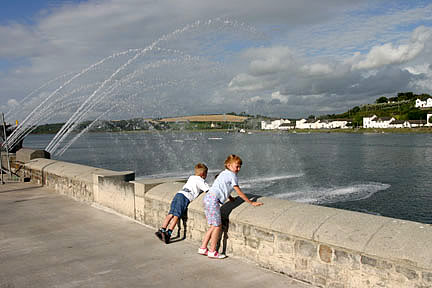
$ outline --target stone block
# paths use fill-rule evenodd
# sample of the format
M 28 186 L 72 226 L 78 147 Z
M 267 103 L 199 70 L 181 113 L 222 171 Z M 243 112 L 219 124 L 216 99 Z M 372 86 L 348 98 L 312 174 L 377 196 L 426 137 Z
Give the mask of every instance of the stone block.
M 359 259 L 360 257 L 347 252 L 342 250 L 335 249 L 334 252 L 334 263 L 342 265 L 349 266 L 354 263 L 359 263 Z
M 321 261 L 328 263 L 330 263 L 332 260 L 333 250 L 328 246 L 324 245 L 320 245 L 319 248 L 319 254 Z
M 268 231 L 258 228 L 254 228 L 253 231 L 254 236 L 259 239 L 265 241 L 273 243 L 275 237 L 273 232 L 272 231 Z
M 294 249 L 295 241 L 289 237 L 287 237 L 281 234 L 277 234 L 275 248 L 275 253 L 277 253 L 290 256 L 294 256 Z
M 298 255 L 306 257 L 315 258 L 317 253 L 317 248 L 315 244 L 314 243 L 302 240 L 297 240 L 295 243 L 295 250 Z
M 422 278 L 424 282 L 429 283 L 431 284 L 431 288 L 432 286 L 432 272 L 423 272 L 422 274 Z
M 346 288 L 346 286 L 342 283 L 337 282 L 333 282 L 328 284 L 328 288 Z
M 374 267 L 377 267 L 378 265 L 378 260 L 374 258 L 363 255 L 361 257 L 361 263 L 367 265 Z
M 403 275 L 408 279 L 410 280 L 417 279 L 419 278 L 418 273 L 414 270 L 406 267 L 400 266 L 396 266 L 396 272 L 397 272 Z
M 255 239 L 251 238 L 246 238 L 246 245 L 254 249 L 257 249 L 259 245 L 259 241 Z
M 309 261 L 307 259 L 303 258 L 296 258 L 295 261 L 295 269 L 298 270 L 308 270 L 309 265 Z

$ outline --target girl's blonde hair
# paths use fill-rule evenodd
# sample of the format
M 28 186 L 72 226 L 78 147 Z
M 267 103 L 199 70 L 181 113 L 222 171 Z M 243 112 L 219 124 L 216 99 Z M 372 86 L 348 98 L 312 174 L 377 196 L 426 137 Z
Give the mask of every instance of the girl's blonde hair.
M 227 165 L 231 163 L 239 163 L 237 164 L 242 165 L 242 161 L 240 157 L 236 155 L 232 154 L 228 156 L 224 163 L 225 167 L 226 168 L 228 169 Z

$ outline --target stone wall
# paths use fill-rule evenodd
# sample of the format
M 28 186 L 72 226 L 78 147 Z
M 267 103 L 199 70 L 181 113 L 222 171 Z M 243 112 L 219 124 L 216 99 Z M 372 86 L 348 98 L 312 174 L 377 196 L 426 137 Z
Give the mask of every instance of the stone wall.
M 235 202 L 226 203 L 222 208 L 224 232 L 221 241 L 219 251 L 231 256 L 247 259 L 269 269 L 312 284 L 318 287 L 340 288 L 361 287 L 432 287 L 432 225 L 424 224 L 348 211 L 287 201 L 273 198 L 259 197 L 265 206 L 254 207 L 237 198 Z M 170 203 L 175 194 L 183 185 L 185 179 L 152 179 L 132 181 L 134 177 L 133 172 L 117 172 L 46 159 L 36 159 L 25 165 L 25 173 L 31 176 L 33 181 L 52 187 L 57 191 L 83 201 L 92 201 L 102 204 L 141 222 L 156 228 L 160 226 L 169 209 Z M 208 226 L 203 212 L 202 195 L 189 205 L 187 216 L 182 222 L 182 229 L 176 237 L 189 239 L 197 244 L 197 248 Z

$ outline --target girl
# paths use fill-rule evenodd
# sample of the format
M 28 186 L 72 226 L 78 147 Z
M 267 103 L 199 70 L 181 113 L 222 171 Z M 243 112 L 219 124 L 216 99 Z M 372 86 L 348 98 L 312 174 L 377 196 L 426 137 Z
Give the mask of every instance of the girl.
M 246 202 L 254 206 L 260 206 L 264 204 L 260 202 L 253 202 L 243 193 L 238 184 L 237 173 L 241 170 L 242 160 L 237 156 L 231 153 L 225 161 L 225 170 L 220 173 L 217 177 L 209 191 L 204 198 L 204 208 L 207 221 L 210 227 L 206 233 L 202 242 L 201 248 L 199 248 L 198 253 L 202 255 L 206 255 L 210 258 L 222 259 L 226 257 L 224 254 L 220 254 L 216 251 L 216 247 L 222 232 L 220 206 L 228 199 L 233 202 L 235 200 L 230 194 L 234 189 L 240 197 Z M 211 241 L 210 250 L 207 250 L 208 242 Z

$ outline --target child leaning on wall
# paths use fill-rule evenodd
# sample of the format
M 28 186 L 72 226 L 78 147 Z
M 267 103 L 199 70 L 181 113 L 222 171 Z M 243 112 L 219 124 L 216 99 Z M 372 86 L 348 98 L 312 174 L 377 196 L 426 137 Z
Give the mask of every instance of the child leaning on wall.
M 167 244 L 170 242 L 171 235 L 173 230 L 178 222 L 180 218 L 186 210 L 190 202 L 197 198 L 202 192 L 207 192 L 209 189 L 209 185 L 205 181 L 207 174 L 208 170 L 207 166 L 199 162 L 194 168 L 194 175 L 190 176 L 180 192 L 179 190 L 178 192 L 172 200 L 170 210 L 163 223 L 161 227 L 155 234 L 159 239 Z
M 228 199 L 233 202 L 235 200 L 230 194 L 234 189 L 240 197 L 246 202 L 254 206 L 260 206 L 264 204 L 260 202 L 252 202 L 241 190 L 238 183 L 237 174 L 241 170 L 242 160 L 237 156 L 231 153 L 225 161 L 225 170 L 220 173 L 217 177 L 209 191 L 205 196 L 203 200 L 205 213 L 207 221 L 210 226 L 203 239 L 202 244 L 198 251 L 199 254 L 208 256 L 210 258 L 222 259 L 226 257 L 224 254 L 220 254 L 216 251 L 216 247 L 222 233 L 220 206 Z M 209 251 L 208 248 L 207 249 L 209 241 L 211 243 Z

